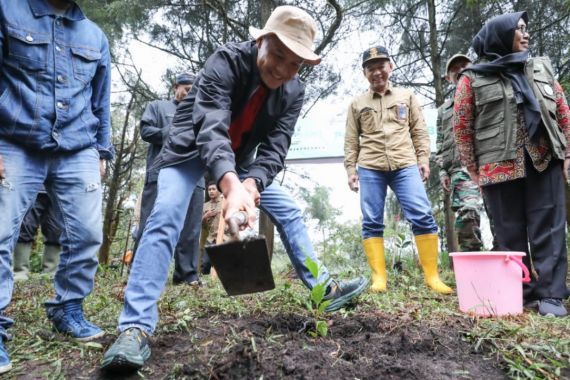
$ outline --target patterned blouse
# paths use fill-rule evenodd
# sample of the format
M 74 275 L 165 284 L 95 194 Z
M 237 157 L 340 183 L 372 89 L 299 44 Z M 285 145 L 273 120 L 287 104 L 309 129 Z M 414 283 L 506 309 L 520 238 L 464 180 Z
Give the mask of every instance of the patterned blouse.
M 552 159 L 552 154 L 547 136 L 541 135 L 537 142 L 530 140 L 525 125 L 523 113 L 519 110 L 517 118 L 516 143 L 516 157 L 512 159 L 483 165 L 478 168 L 474 152 L 474 118 L 475 100 L 469 76 L 462 76 L 457 86 L 455 97 L 453 128 L 462 165 L 472 172 L 478 169 L 480 186 L 495 184 L 526 177 L 525 162 L 525 149 L 531 159 L 534 167 L 539 172 L 544 171 Z M 555 89 L 557 108 L 557 121 L 568 141 L 565 158 L 570 158 L 570 111 L 562 88 L 559 83 L 555 81 Z

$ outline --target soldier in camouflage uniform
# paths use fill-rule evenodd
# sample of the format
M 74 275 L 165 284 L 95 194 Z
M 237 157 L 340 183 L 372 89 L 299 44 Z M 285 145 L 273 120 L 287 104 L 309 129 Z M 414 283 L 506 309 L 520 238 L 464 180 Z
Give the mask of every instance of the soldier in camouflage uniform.
M 470 178 L 469 174 L 461 165 L 455 143 L 452 128 L 453 106 L 453 98 L 444 103 L 438 110 L 437 125 L 437 147 L 436 160 L 440 168 L 440 182 L 445 191 L 451 192 L 451 208 L 456 214 L 455 228 L 461 251 L 478 251 L 482 249 L 480 226 L 480 215 L 483 203 L 479 188 Z M 469 65 L 471 61 L 466 55 L 456 54 L 448 60 L 446 67 L 446 80 L 455 85 L 459 72 Z

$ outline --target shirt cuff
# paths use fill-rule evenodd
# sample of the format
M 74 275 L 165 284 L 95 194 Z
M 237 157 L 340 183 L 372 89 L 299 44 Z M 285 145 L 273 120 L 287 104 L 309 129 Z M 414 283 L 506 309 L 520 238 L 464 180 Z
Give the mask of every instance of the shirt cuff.
M 353 175 L 356 175 L 357 174 L 356 167 L 348 167 L 347 169 L 346 167 L 347 175 L 349 178 Z
M 226 160 L 217 160 L 214 164 L 210 171 L 211 174 L 217 186 L 220 191 L 219 183 L 221 179 L 226 173 L 231 172 L 236 173 L 235 166 L 234 162 Z
M 115 155 L 115 151 L 113 146 L 111 145 L 112 146 L 106 148 L 99 145 L 97 145 L 96 148 L 99 153 L 100 159 L 105 160 L 111 160 L 113 159 Z

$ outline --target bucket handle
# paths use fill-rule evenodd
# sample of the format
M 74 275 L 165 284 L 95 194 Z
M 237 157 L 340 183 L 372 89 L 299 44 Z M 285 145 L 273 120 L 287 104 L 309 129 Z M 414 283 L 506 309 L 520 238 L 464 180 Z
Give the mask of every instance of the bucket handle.
M 524 283 L 529 283 L 531 279 L 529 270 L 526 266 L 521 260 L 521 259 L 516 256 L 511 256 L 507 255 L 505 259 L 507 262 L 511 260 L 515 263 L 521 268 L 523 272 L 523 276 L 522 281 Z

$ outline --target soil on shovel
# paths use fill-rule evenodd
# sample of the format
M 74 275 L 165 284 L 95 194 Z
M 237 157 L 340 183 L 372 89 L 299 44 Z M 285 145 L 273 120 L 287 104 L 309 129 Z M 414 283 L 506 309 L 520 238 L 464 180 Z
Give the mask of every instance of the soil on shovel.
M 415 321 L 408 315 L 393 315 L 378 313 L 361 314 L 349 316 L 335 315 L 328 320 L 329 332 L 326 338 L 313 338 L 306 332 L 313 328 L 313 323 L 304 316 L 293 314 L 276 316 L 214 317 L 192 320 L 188 325 L 188 331 L 167 334 L 161 333 L 152 338 L 152 356 L 142 372 L 146 379 L 260 379 L 340 379 L 505 379 L 505 375 L 496 361 L 474 352 L 471 345 L 462 338 L 468 329 L 466 320 L 454 319 L 427 326 Z M 99 363 L 102 354 L 81 358 L 78 354 L 72 355 L 62 362 L 64 377 L 71 379 L 140 379 L 139 374 L 111 375 L 100 370 Z M 50 363 L 30 362 L 23 364 L 27 378 L 34 378 L 49 369 Z M 114 336 L 106 336 L 101 342 L 105 349 L 114 341 Z

